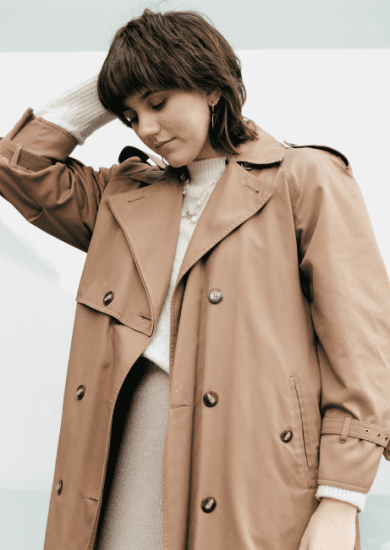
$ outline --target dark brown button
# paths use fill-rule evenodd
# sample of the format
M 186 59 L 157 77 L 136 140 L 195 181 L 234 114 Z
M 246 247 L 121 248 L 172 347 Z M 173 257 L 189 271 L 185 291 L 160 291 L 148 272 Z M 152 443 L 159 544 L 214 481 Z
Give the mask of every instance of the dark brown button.
M 81 385 L 77 388 L 76 396 L 78 400 L 80 400 L 84 397 L 86 389 L 85 386 Z
M 213 511 L 215 509 L 216 505 L 216 500 L 212 497 L 208 497 L 204 499 L 203 500 L 201 506 L 203 511 L 207 513 L 209 513 Z
M 283 442 L 287 443 L 291 441 L 293 437 L 293 432 L 291 431 L 285 431 L 281 434 L 281 438 Z
M 208 294 L 208 298 L 211 303 L 220 303 L 223 298 L 223 293 L 218 289 L 211 289 Z
M 114 297 L 114 293 L 111 291 L 107 293 L 106 294 L 103 299 L 103 304 L 107 306 L 108 305 L 113 301 Z
M 215 406 L 217 404 L 218 400 L 218 396 L 215 392 L 212 391 L 206 392 L 203 397 L 203 401 L 206 406 L 211 407 Z
M 63 485 L 62 479 L 61 481 L 60 479 L 57 483 L 56 488 L 56 490 L 55 488 L 57 494 L 60 495 L 62 491 Z

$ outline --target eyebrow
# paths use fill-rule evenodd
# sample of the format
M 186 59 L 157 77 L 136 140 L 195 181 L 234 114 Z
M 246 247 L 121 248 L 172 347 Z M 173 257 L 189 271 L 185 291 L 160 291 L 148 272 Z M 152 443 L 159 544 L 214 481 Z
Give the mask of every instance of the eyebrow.
M 152 91 L 148 90 L 142 95 L 140 99 L 143 101 L 153 93 Z M 131 107 L 125 106 L 127 107 L 125 111 L 124 112 L 128 111 L 128 110 L 136 112 Z
M 152 94 L 152 91 L 148 91 L 141 96 L 141 100 L 145 100 L 148 96 Z

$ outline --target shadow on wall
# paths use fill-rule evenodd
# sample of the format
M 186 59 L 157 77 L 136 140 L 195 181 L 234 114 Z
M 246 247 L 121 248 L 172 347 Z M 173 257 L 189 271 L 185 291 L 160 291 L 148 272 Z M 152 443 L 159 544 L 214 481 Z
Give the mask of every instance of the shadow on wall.
M 20 235 L 16 235 L 6 226 L 0 221 L 0 258 L 3 258 L 37 275 L 54 284 L 59 284 L 60 278 L 59 274 L 50 266 L 35 252 L 31 251 L 31 245 L 24 243 L 24 239 Z
M 1 449 L 0 490 L 22 490 L 49 489 L 52 482 L 61 416 L 66 374 L 76 302 L 71 294 L 63 291 L 59 285 L 60 277 L 57 271 L 36 252 L 34 248 L 0 222 L 0 266 L 2 293 L 0 320 L 1 377 L 0 390 L 0 433 Z M 11 511 L 7 512 L 7 521 L 4 515 L 0 516 L 0 538 L 7 529 L 20 529 L 18 511 L 14 509 L 14 516 L 10 516 Z M 19 546 L 0 543 L 1 550 Z

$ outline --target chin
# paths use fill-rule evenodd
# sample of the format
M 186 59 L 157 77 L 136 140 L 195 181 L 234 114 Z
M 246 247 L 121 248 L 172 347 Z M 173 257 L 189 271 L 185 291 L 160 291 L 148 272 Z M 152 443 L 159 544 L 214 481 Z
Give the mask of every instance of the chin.
M 173 168 L 179 168 L 185 165 L 183 162 L 179 161 L 171 161 L 167 159 L 165 160 L 168 160 L 169 166 L 171 166 Z
M 187 166 L 192 162 L 196 160 L 201 160 L 203 159 L 199 159 L 197 154 L 194 153 L 194 154 L 184 157 L 184 156 L 179 159 L 174 165 L 174 159 L 172 159 L 172 162 L 170 162 L 171 165 L 177 167 Z
M 174 168 L 180 168 L 190 163 L 193 159 L 187 159 L 182 156 L 183 157 L 176 157 L 172 156 L 171 158 L 166 158 L 167 161 L 170 166 Z

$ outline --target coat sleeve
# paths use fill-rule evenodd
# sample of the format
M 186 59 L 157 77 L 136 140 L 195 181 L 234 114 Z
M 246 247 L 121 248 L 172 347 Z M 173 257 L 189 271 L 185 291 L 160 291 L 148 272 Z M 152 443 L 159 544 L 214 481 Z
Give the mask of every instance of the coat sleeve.
M 362 194 L 349 166 L 332 153 L 305 148 L 286 150 L 284 169 L 289 184 L 297 237 L 300 273 L 305 295 L 309 302 L 316 339 L 322 386 L 321 399 L 322 426 L 320 444 L 318 483 L 355 491 L 368 492 L 375 477 L 382 454 L 389 460 L 390 414 L 390 281 L 380 253 Z
M 118 165 L 96 171 L 92 167 L 87 167 L 69 156 L 77 144 L 76 139 L 68 132 L 57 125 L 35 116 L 32 109 L 28 109 L 10 133 L 0 140 L 0 195 L 12 204 L 29 222 L 57 238 L 83 251 L 87 251 L 92 234 L 102 194 Z

